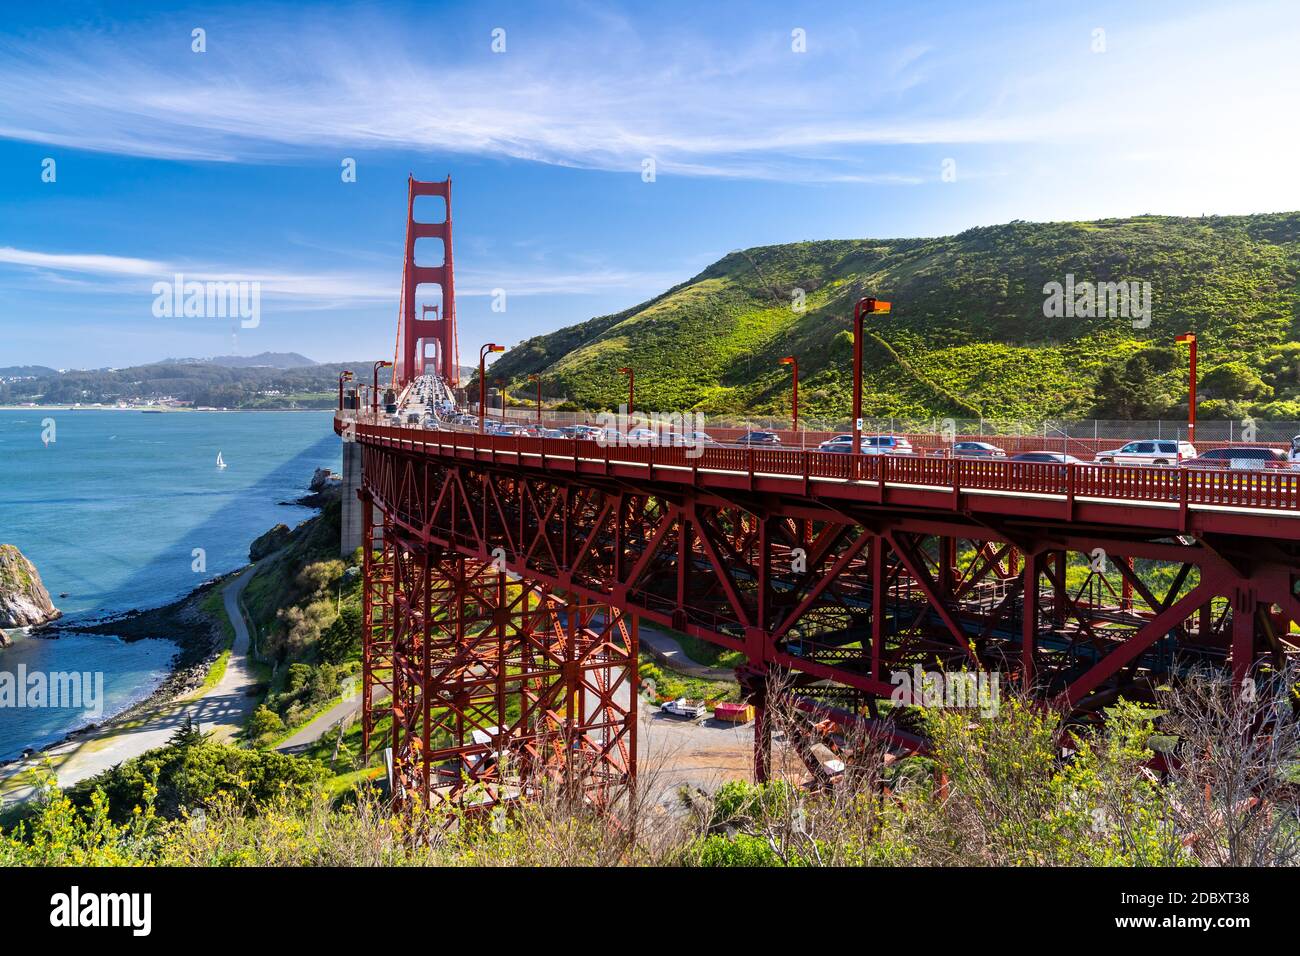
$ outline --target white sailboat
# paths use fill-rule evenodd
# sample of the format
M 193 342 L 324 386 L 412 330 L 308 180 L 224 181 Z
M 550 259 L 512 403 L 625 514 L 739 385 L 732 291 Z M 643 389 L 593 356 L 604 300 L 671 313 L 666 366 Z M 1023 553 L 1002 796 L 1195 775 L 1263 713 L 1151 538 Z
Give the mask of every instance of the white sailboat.
M 223 459 L 220 450 L 217 456 L 216 463 L 216 467 L 220 470 L 224 470 L 227 466 Z

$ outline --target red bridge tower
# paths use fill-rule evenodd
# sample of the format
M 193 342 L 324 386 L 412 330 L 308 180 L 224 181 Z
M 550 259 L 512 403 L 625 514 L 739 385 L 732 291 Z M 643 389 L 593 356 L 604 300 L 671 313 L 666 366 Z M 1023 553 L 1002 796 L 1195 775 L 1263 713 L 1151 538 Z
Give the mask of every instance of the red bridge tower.
M 402 291 L 394 364 L 394 383 L 400 387 L 427 370 L 425 349 L 432 343 L 437 349 L 431 368 L 453 388 L 458 386 L 458 360 L 453 265 L 451 199 L 451 180 L 426 182 L 409 177 L 408 182 L 408 211 Z M 416 221 L 415 202 L 418 196 L 435 196 L 444 199 L 444 214 L 440 221 Z M 442 245 L 442 262 L 434 265 L 416 263 L 416 243 L 421 238 L 438 239 Z M 417 309 L 417 292 L 421 285 L 437 285 L 442 293 L 439 305 L 425 305 L 422 311 Z M 439 317 L 434 319 L 423 318 L 430 310 Z

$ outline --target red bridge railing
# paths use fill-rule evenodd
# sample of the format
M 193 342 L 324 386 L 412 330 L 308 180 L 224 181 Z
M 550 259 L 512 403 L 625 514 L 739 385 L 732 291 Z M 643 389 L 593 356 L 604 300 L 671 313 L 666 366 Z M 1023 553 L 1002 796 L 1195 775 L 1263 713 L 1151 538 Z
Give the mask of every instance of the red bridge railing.
M 482 435 L 468 432 L 429 431 L 418 427 L 367 424 L 364 413 L 356 426 L 357 438 L 381 444 L 406 447 L 429 454 L 512 461 L 544 467 L 550 462 L 569 461 L 580 464 L 645 466 L 649 472 L 658 469 L 809 480 L 874 483 L 976 492 L 1058 496 L 1074 499 L 1091 499 L 1300 512 L 1300 472 L 1286 469 L 1242 470 L 1179 467 L 1041 463 L 1000 460 L 830 453 L 811 450 L 631 445 L 603 445 L 593 440 Z

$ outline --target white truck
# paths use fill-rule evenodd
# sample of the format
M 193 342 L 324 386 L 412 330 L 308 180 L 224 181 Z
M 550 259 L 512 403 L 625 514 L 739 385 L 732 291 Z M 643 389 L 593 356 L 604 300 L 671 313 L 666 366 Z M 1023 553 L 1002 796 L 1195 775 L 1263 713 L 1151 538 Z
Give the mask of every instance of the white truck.
M 667 714 L 694 719 L 699 719 L 708 713 L 705 700 L 682 697 L 675 700 L 667 701 L 661 705 L 661 711 Z

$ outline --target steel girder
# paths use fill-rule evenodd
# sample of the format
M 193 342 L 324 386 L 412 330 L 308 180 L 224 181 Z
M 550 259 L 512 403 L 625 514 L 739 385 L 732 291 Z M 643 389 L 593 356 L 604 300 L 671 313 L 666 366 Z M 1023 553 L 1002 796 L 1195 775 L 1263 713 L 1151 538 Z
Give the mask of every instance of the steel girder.
M 470 462 L 366 444 L 365 485 L 391 522 L 414 540 L 481 560 L 494 559 L 535 586 L 576 594 L 745 654 L 753 673 L 774 666 L 798 672 L 810 683 L 832 681 L 867 697 L 888 697 L 896 688 L 889 675 L 915 667 L 994 670 L 1085 719 L 1120 694 L 1147 694 L 1152 684 L 1196 664 L 1229 665 L 1239 682 L 1258 664 L 1298 651 L 1289 623 L 1300 619 L 1295 587 L 1300 555 L 1290 542 L 1204 535 L 1200 538 L 1032 519 L 996 521 L 962 512 L 833 503 L 810 496 L 713 491 L 667 483 L 521 469 L 512 463 Z
M 396 806 L 448 804 L 474 812 L 509 802 L 549 781 L 578 791 L 586 800 L 608 804 L 635 780 L 637 639 L 635 620 L 620 609 L 509 574 L 497 561 L 470 556 L 414 535 L 399 522 L 387 520 L 378 547 L 367 548 L 365 585 L 363 738 L 367 756 L 386 749 Z

